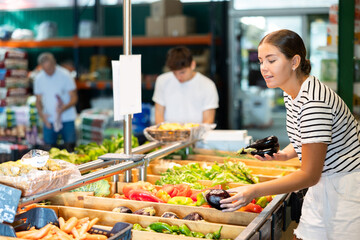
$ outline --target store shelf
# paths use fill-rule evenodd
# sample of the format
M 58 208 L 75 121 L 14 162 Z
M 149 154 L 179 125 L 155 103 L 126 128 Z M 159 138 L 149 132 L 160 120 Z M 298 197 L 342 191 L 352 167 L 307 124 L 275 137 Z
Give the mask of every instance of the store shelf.
M 87 82 L 76 81 L 77 90 L 78 89 L 100 89 L 98 90 L 108 89 L 112 88 L 112 81 L 93 81 L 95 82 L 85 81 Z
M 114 46 L 123 46 L 123 36 L 115 36 L 113 37 L 105 37 L 83 38 L 74 37 L 68 38 L 57 38 L 44 40 L 40 41 L 32 40 L 20 40 L 0 41 L 0 47 L 30 48 L 60 47 L 92 47 L 101 46 L 105 47 Z M 132 37 L 132 46 L 155 46 L 178 45 L 182 44 L 185 45 L 212 45 L 212 34 L 206 34 L 204 35 L 193 35 L 189 36 L 169 37 L 157 37 L 135 36 Z M 219 39 L 215 42 L 219 43 Z
M 322 46 L 317 48 L 319 49 L 317 50 L 329 52 L 332 53 L 337 53 L 338 51 L 338 47 L 336 46 Z

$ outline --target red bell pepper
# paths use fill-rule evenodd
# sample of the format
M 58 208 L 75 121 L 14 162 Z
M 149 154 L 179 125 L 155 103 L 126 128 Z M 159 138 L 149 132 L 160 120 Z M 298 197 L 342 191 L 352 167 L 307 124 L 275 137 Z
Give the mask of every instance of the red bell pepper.
M 129 192 L 129 198 L 130 200 L 145 201 L 154 202 L 163 203 L 165 202 L 148 191 L 140 189 L 136 189 Z
M 161 189 L 168 193 L 171 197 L 180 196 L 189 197 L 192 195 L 192 191 L 189 185 L 187 184 L 178 184 L 174 185 L 170 184 L 165 184 Z
M 260 213 L 263 209 L 262 207 L 258 205 L 253 203 L 249 203 L 249 204 L 245 206 L 240 208 L 241 211 L 245 211 L 249 212 Z

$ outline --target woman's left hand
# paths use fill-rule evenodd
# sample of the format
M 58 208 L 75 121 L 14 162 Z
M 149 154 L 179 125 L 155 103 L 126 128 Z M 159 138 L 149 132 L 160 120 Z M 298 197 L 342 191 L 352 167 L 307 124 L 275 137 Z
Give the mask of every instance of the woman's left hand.
M 248 204 L 251 200 L 255 198 L 255 194 L 253 186 L 242 186 L 244 187 L 239 187 L 227 190 L 227 192 L 231 193 L 235 193 L 235 195 L 234 195 L 229 198 L 224 199 L 220 201 L 221 205 L 221 208 L 225 208 L 221 211 L 226 212 L 230 212 L 235 211 Z

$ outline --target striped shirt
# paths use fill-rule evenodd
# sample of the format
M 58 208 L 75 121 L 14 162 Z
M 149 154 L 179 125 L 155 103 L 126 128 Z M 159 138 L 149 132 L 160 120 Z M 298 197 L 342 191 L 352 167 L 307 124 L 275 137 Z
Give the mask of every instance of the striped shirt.
M 328 146 L 322 174 L 345 172 L 350 172 L 360 168 L 360 126 L 342 99 L 333 91 L 314 77 L 310 75 L 302 85 L 297 97 L 293 99 L 288 94 L 284 93 L 284 100 L 287 113 L 286 125 L 289 138 L 300 160 L 302 156 L 301 150 L 302 144 L 315 143 L 326 143 Z

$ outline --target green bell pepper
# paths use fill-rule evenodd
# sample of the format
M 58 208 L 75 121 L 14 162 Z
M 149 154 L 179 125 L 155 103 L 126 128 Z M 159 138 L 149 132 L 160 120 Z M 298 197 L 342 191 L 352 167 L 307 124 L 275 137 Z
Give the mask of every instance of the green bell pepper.
M 170 225 L 166 223 L 160 222 L 157 222 L 153 223 L 149 225 L 150 229 L 151 229 L 157 232 L 164 233 L 162 232 L 167 231 L 171 233 L 173 232 Z
M 191 236 L 191 232 L 189 228 L 184 224 L 183 224 L 181 225 L 180 225 L 179 229 L 181 233 L 187 236 Z

